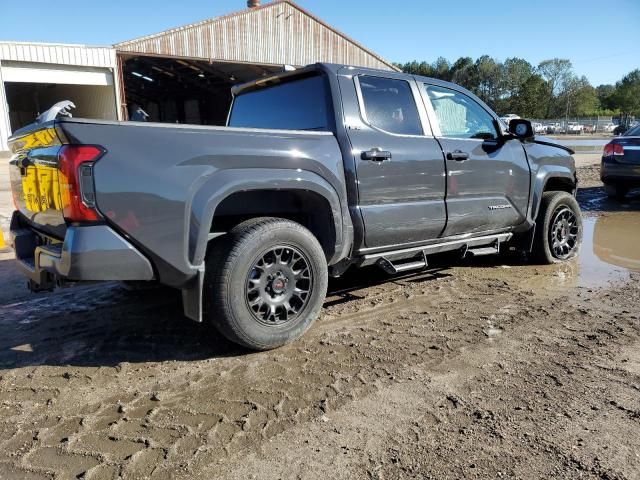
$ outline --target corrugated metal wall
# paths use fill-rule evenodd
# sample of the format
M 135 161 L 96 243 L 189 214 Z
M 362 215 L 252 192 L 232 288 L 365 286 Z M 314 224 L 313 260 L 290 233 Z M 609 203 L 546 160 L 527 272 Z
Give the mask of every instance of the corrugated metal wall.
M 115 50 L 108 47 L 93 47 L 81 45 L 65 45 L 13 42 L 0 42 L 0 60 L 32 62 L 93 67 L 116 68 L 116 62 Z
M 4 85 L 2 74 L 2 63 L 0 59 L 0 152 L 8 150 L 7 139 L 10 134 L 11 130 L 9 114 L 8 107 L 6 100 Z
M 77 71 L 79 80 L 83 73 L 93 71 L 97 68 L 108 69 L 115 73 L 117 62 L 115 49 L 108 47 L 93 47 L 81 45 L 74 45 L 13 42 L 0 42 L 0 151 L 7 150 L 6 140 L 11 131 L 10 119 L 5 87 L 2 77 L 2 61 L 6 67 L 27 66 L 31 64 L 50 65 L 61 65 L 70 66 L 65 68 Z M 103 88 L 110 90 L 101 91 L 100 95 L 85 94 L 79 89 L 72 89 L 64 94 L 71 99 L 72 94 L 82 96 L 75 104 L 84 106 L 92 117 L 113 119 L 118 110 L 115 104 L 118 97 L 116 91 L 120 86 L 116 83 L 117 85 Z M 113 75 L 117 83 L 120 76 Z M 73 115 L 80 116 L 75 111 Z
M 118 51 L 196 58 L 222 61 L 280 65 L 285 64 L 300 66 L 318 62 L 336 63 L 390 70 L 392 65 L 322 23 L 294 5 L 286 1 L 279 1 L 258 8 L 198 23 L 115 45 Z

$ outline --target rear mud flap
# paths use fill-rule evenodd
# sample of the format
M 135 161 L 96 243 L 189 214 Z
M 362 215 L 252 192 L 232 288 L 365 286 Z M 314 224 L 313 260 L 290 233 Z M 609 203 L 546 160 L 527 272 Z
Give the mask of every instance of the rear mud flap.
M 200 323 L 203 321 L 203 314 L 202 299 L 204 280 L 205 269 L 204 264 L 198 267 L 198 272 L 195 278 L 190 281 L 185 288 L 182 289 L 183 312 L 186 317 Z

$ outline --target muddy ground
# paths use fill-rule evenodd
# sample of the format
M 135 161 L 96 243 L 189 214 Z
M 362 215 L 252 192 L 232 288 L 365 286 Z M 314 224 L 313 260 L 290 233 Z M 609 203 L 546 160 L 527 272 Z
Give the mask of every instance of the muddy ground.
M 303 339 L 287 347 L 264 353 L 245 352 L 206 329 L 183 318 L 177 293 L 162 289 L 129 292 L 119 285 L 86 286 L 33 297 L 23 290 L 7 253 L 0 265 L 0 478 L 179 478 L 230 479 L 571 478 L 640 479 L 640 273 L 628 269 L 640 266 L 640 194 L 622 205 L 605 199 L 595 167 L 582 167 L 579 199 L 585 211 L 585 244 L 579 261 L 559 266 L 530 266 L 518 259 L 492 258 L 452 265 L 438 258 L 429 271 L 391 279 L 371 269 L 334 282 L 321 317 Z

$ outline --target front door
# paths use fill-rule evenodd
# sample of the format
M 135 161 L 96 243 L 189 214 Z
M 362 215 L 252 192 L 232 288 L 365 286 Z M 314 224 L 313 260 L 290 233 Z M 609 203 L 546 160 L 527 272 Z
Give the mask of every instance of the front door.
M 503 230 L 525 221 L 528 204 L 530 183 L 529 168 L 523 146 L 519 140 L 499 141 L 495 118 L 485 107 L 468 95 L 460 91 L 438 85 L 421 83 L 426 106 L 432 120 L 432 126 L 446 156 L 447 195 L 446 200 L 448 215 L 447 225 L 443 236 L 453 236 L 462 234 Z
M 354 158 L 357 182 L 358 206 L 364 225 L 364 247 L 371 248 L 413 243 L 437 238 L 442 232 L 446 223 L 444 161 L 443 153 L 438 143 L 431 133 L 423 104 L 416 84 L 390 74 L 351 75 L 341 80 L 352 84 L 346 86 L 358 96 L 351 102 L 345 101 L 346 114 L 350 141 Z

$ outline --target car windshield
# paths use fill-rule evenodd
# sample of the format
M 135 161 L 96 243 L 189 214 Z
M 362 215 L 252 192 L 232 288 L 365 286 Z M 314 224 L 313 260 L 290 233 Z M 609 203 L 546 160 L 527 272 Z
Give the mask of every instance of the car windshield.
M 625 136 L 640 136 L 640 125 L 638 125 L 628 130 L 625 134 Z

